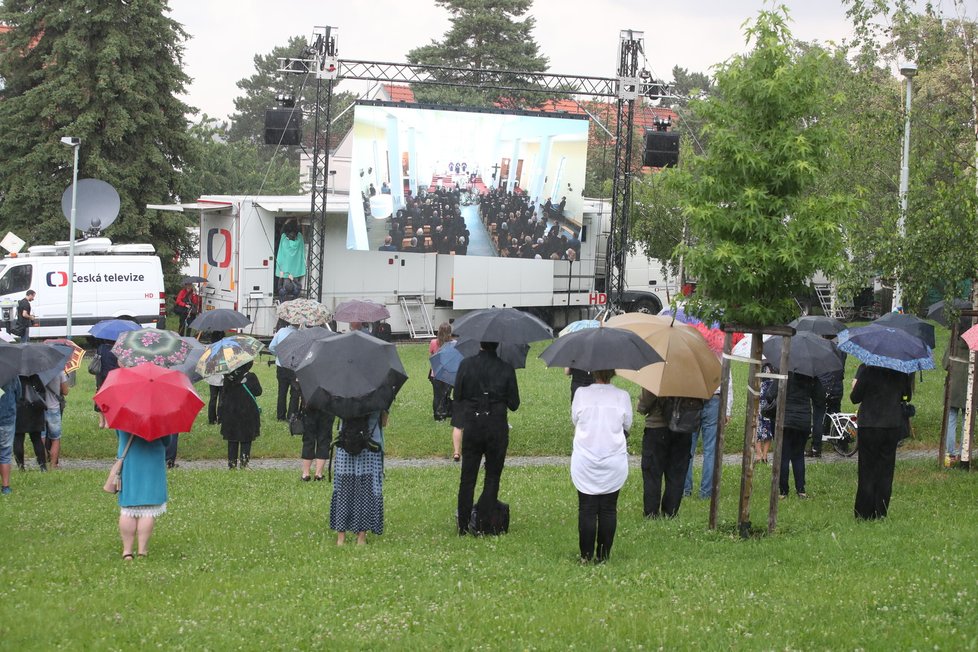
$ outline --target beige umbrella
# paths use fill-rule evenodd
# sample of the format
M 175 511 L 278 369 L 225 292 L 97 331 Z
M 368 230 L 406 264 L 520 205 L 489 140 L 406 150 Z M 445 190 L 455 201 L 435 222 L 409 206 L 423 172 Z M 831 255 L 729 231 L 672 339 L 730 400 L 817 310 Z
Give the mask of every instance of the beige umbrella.
M 705 338 L 695 328 L 673 321 L 671 317 L 661 317 L 638 313 L 626 313 L 609 319 L 605 325 L 631 330 L 640 336 L 664 358 L 665 364 L 652 364 L 636 371 L 624 369 L 617 370 L 619 375 L 640 385 L 658 396 L 686 397 L 708 399 L 712 397 L 720 383 L 721 366 L 716 354 L 711 350 Z

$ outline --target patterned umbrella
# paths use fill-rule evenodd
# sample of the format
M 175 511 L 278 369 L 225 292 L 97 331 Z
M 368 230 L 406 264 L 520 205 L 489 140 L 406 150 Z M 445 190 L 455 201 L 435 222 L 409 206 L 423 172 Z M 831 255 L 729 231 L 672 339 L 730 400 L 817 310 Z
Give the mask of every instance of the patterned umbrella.
M 197 363 L 195 371 L 202 376 L 222 375 L 230 372 L 253 360 L 264 346 L 259 340 L 247 335 L 233 335 L 224 338 L 209 346 L 203 353 Z
M 85 353 L 84 349 L 72 341 L 65 338 L 56 338 L 45 340 L 45 343 L 67 348 L 69 357 L 64 369 L 65 373 L 71 373 L 78 370 L 81 366 Z
M 920 339 L 902 330 L 877 324 L 871 324 L 867 326 L 849 329 L 840 333 L 838 337 L 840 351 L 854 355 L 867 365 L 887 368 L 906 373 L 935 368 L 931 349 Z
M 277 309 L 277 317 L 291 324 L 298 326 L 321 326 L 329 323 L 330 315 L 328 308 L 315 300 L 302 298 L 280 303 Z
M 185 361 L 191 349 L 190 345 L 176 333 L 172 331 L 148 328 L 137 330 L 120 333 L 112 350 L 122 367 L 134 367 L 143 363 L 149 362 L 165 367 L 169 367 L 179 365 Z
M 335 321 L 346 322 L 369 323 L 389 318 L 390 316 L 389 310 L 381 304 L 366 300 L 351 300 L 337 304 L 334 314 Z

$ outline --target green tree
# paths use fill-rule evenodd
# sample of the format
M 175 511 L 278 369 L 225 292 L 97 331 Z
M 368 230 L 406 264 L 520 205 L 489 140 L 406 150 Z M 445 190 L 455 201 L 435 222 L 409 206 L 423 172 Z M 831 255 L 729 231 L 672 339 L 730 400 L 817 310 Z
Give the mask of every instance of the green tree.
M 234 101 L 235 109 L 227 135 L 231 142 L 245 141 L 262 148 L 268 158 L 276 148 L 265 145 L 264 136 L 265 109 L 278 107 L 275 97 L 280 94 L 292 95 L 303 112 L 303 142 L 310 147 L 312 142 L 313 119 L 317 94 L 317 79 L 311 74 L 279 73 L 279 58 L 309 58 L 305 53 L 307 43 L 304 36 L 292 36 L 286 45 L 277 47 L 267 54 L 254 55 L 255 73 L 249 77 L 239 80 L 236 86 L 243 92 Z M 340 116 L 357 98 L 353 93 L 337 92 L 334 87 L 332 102 L 332 113 L 333 119 L 330 130 L 330 146 L 334 148 L 352 127 L 353 111 L 348 111 Z M 289 156 L 297 160 L 297 148 L 289 147 Z
M 863 166 L 860 177 L 867 171 L 877 171 L 875 182 L 868 178 L 862 185 L 871 196 L 865 207 L 850 226 L 850 249 L 855 265 L 851 276 L 900 278 L 906 308 L 918 309 L 928 292 L 935 290 L 949 298 L 962 282 L 974 279 L 978 268 L 978 197 L 976 193 L 975 86 L 978 82 L 974 66 L 978 53 L 978 25 L 965 17 L 945 18 L 928 5 L 922 13 L 915 13 L 903 2 L 870 2 L 847 0 L 848 12 L 856 27 L 859 67 L 849 85 L 849 96 L 858 96 L 857 86 L 876 88 L 877 99 L 863 105 L 877 107 L 855 122 L 861 131 L 849 132 L 850 144 L 844 149 L 867 160 L 878 159 L 878 165 Z M 898 179 L 904 121 L 903 90 L 890 72 L 897 61 L 916 61 L 918 68 L 912 100 L 910 174 L 905 236 L 896 228 L 899 215 Z
M 818 269 L 833 272 L 840 262 L 842 249 L 841 224 L 852 211 L 854 202 L 842 187 L 829 192 L 812 192 L 820 175 L 825 171 L 827 153 L 835 144 L 836 134 L 820 122 L 833 100 L 827 95 L 822 50 L 800 51 L 793 46 L 784 6 L 774 11 L 762 11 L 745 32 L 754 49 L 723 64 L 716 73 L 716 95 L 706 100 L 692 102 L 693 113 L 704 121 L 709 141 L 706 153 L 688 158 L 683 180 L 682 205 L 689 223 L 691 244 L 683 248 L 690 273 L 699 281 L 691 308 L 703 315 L 751 325 L 781 324 L 797 312 L 792 298 Z
M 186 229 L 190 222 L 181 214 L 167 213 L 161 217 L 145 205 L 171 201 L 183 194 L 181 170 L 192 164 L 193 150 L 185 116 L 192 109 L 178 99 L 188 80 L 181 67 L 182 43 L 186 36 L 179 24 L 168 18 L 166 1 L 71 0 L 43 4 L 32 0 L 5 0 L 0 11 L 0 22 L 12 28 L 0 36 L 0 75 L 5 81 L 0 97 L 0 168 L 0 222 L 34 244 L 64 239 L 68 232 L 59 201 L 72 176 L 72 150 L 58 143 L 61 136 L 81 138 L 79 178 L 98 178 L 115 186 L 122 200 L 119 218 L 106 234 L 121 242 L 149 242 L 155 245 L 167 271 L 172 273 L 174 254 L 185 255 L 191 245 Z
M 260 146 L 246 140 L 229 142 L 227 125 L 211 120 L 205 115 L 201 120 L 192 126 L 190 131 L 196 149 L 195 164 L 187 170 L 188 199 L 207 194 L 254 195 L 283 195 L 299 193 L 299 173 L 295 164 L 282 155 L 267 161 Z
M 499 77 L 504 85 L 520 88 L 533 88 L 535 84 L 524 72 L 546 72 L 549 60 L 541 54 L 532 34 L 536 19 L 527 15 L 533 0 L 436 0 L 436 4 L 446 9 L 450 15 L 451 26 L 442 39 L 413 49 L 406 54 L 411 64 L 447 66 L 458 70 L 437 72 L 435 79 L 452 85 L 412 84 L 413 91 L 420 102 L 480 106 L 499 104 L 512 107 L 536 106 L 548 98 L 542 93 L 505 91 L 491 88 L 471 87 L 483 82 L 478 73 L 468 72 L 472 69 L 491 69 L 509 71 Z

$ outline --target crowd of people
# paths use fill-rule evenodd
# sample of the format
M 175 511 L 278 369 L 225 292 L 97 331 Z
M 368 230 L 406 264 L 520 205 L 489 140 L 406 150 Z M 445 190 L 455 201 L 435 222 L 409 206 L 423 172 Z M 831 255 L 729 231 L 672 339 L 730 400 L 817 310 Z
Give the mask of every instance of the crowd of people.
M 529 196 L 519 190 L 509 191 L 502 188 L 494 188 L 480 196 L 480 213 L 482 221 L 493 236 L 499 257 L 532 258 L 576 261 L 580 255 L 581 244 L 578 230 L 574 230 L 569 238 L 560 226 L 563 215 L 566 197 L 556 206 L 548 199 L 545 205 L 535 206 Z
M 405 207 L 397 211 L 390 221 L 390 228 L 384 243 L 379 249 L 383 251 L 394 251 L 466 255 L 471 235 L 461 211 L 461 192 L 458 188 L 450 189 L 440 188 L 432 192 L 423 189 L 419 191 L 417 197 L 407 196 Z

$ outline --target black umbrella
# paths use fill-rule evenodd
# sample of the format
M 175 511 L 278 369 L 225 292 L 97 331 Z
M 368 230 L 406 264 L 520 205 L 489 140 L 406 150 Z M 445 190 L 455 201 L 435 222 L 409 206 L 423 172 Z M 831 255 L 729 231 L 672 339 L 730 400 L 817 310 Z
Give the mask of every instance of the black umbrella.
M 280 364 L 284 367 L 294 370 L 300 365 L 311 350 L 314 342 L 331 337 L 337 336 L 336 332 L 324 327 L 317 326 L 301 329 L 290 334 L 276 344 L 275 354 Z
M 844 324 L 837 320 L 826 316 L 814 315 L 811 315 L 798 318 L 787 324 L 800 332 L 810 331 L 818 335 L 825 335 L 834 336 L 846 328 Z
M 516 369 L 520 369 L 525 368 L 527 356 L 530 348 L 530 344 L 513 344 L 508 342 L 504 342 L 499 344 L 496 352 L 498 357 L 512 366 Z M 456 348 L 464 357 L 471 357 L 477 355 L 481 349 L 480 341 L 475 339 L 459 339 Z
M 927 318 L 931 319 L 946 327 L 950 327 L 946 314 L 946 302 L 943 300 L 930 305 L 927 310 Z M 951 307 L 951 311 L 956 312 L 963 310 L 969 310 L 973 308 L 971 302 L 963 299 L 953 299 Z
M 525 344 L 553 338 L 552 330 L 541 320 L 527 313 L 511 308 L 489 308 L 474 311 L 456 320 L 453 325 L 453 332 L 461 338 L 470 338 L 478 341 L 505 342 L 517 344 Z
M 22 350 L 18 375 L 27 376 L 37 374 L 42 374 L 59 367 L 63 368 L 67 360 L 67 356 L 52 345 L 36 343 L 19 344 Z
M 0 341 L 0 385 L 5 385 L 15 377 L 19 375 L 23 347 L 16 345 Z
M 199 315 L 190 323 L 190 327 L 199 331 L 226 331 L 241 328 L 251 323 L 251 319 L 236 310 L 228 309 L 215 309 L 206 311 Z
M 309 405 L 344 418 L 352 418 L 380 410 L 388 409 L 407 377 L 394 345 L 375 338 L 360 331 L 355 331 L 315 341 L 306 357 L 295 371 L 304 398 Z
M 180 281 L 181 285 L 207 282 L 206 278 L 199 276 L 185 276 Z
M 932 349 L 935 348 L 935 333 L 934 326 L 919 318 L 913 315 L 891 312 L 878 318 L 871 323 L 895 329 L 901 330 L 921 340 Z
M 811 332 L 801 331 L 791 337 L 788 365 L 788 371 L 803 375 L 814 377 L 843 369 L 844 364 L 836 346 L 833 342 Z M 772 366 L 776 368 L 780 365 L 782 346 L 782 337 L 772 337 L 763 343 L 763 355 Z
M 559 337 L 538 356 L 550 366 L 562 366 L 588 371 L 611 369 L 629 369 L 636 370 L 651 364 L 664 361 L 661 355 L 636 333 L 621 328 L 603 327 L 582 330 Z

